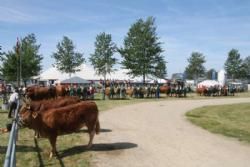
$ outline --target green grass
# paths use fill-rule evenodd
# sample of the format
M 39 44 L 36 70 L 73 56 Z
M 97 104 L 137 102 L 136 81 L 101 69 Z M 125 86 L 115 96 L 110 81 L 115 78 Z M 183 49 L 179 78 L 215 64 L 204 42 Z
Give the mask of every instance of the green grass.
M 214 106 L 209 106 L 203 107 L 190 111 L 186 113 L 187 118 L 193 123 L 211 132 L 221 134 L 226 136 L 233 137 L 245 142 L 250 143 L 250 103 L 245 103 L 241 104 L 226 105 Z

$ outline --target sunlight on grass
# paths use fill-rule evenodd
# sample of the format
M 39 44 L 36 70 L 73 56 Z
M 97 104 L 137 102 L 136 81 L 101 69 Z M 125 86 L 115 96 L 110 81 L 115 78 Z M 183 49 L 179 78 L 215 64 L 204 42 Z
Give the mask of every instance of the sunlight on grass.
M 224 105 L 218 106 L 209 106 L 203 107 L 187 112 L 186 115 L 191 122 L 201 127 L 210 131 L 210 132 L 222 134 L 226 136 L 234 137 L 239 139 L 241 141 L 245 141 L 249 143 L 250 143 L 250 105 L 249 103 L 245 103 L 243 104 Z

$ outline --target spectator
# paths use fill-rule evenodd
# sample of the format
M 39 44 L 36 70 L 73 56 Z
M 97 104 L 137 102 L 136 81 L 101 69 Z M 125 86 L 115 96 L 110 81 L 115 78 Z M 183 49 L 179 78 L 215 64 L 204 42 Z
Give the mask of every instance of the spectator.
M 17 106 L 17 102 L 19 98 L 18 91 L 16 88 L 15 91 L 10 95 L 9 102 L 10 110 L 9 108 L 8 118 L 11 118 L 12 116 L 13 110 L 14 112 Z

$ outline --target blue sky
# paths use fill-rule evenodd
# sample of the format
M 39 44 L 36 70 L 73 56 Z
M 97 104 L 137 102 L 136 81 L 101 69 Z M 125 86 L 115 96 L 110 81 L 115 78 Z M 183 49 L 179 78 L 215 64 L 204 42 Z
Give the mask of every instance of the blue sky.
M 164 50 L 164 55 L 167 62 L 168 78 L 172 73 L 179 72 L 183 72 L 187 64 L 187 59 L 194 50 L 203 53 L 207 61 L 205 65 L 207 69 L 214 68 L 218 70 L 222 69 L 228 53 L 233 48 L 239 49 L 242 59 L 250 55 L 250 0 L 128 0 L 124 1 L 120 0 L 24 0 L 0 0 L 0 44 L 4 51 L 8 51 L 15 45 L 17 37 L 23 37 L 30 33 L 34 33 L 38 41 L 41 45 L 40 53 L 44 55 L 43 68 L 45 71 L 54 62 L 51 58 L 51 54 L 56 51 L 56 44 L 61 40 L 63 36 L 67 36 L 73 40 L 77 50 L 84 53 L 84 57 L 88 58 L 90 54 L 94 52 L 94 42 L 97 34 L 102 32 L 111 33 L 114 41 L 118 46 L 122 46 L 124 37 L 125 37 L 130 27 L 137 19 L 152 16 L 156 18 L 157 32 Z M 116 55 L 117 59 L 121 56 Z

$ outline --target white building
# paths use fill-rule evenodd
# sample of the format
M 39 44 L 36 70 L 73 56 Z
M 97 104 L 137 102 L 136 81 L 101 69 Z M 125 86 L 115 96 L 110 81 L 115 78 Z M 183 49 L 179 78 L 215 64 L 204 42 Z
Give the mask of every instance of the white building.
M 218 74 L 218 81 L 220 84 L 220 85 L 224 86 L 226 83 L 226 71 L 223 69 L 219 71 Z

